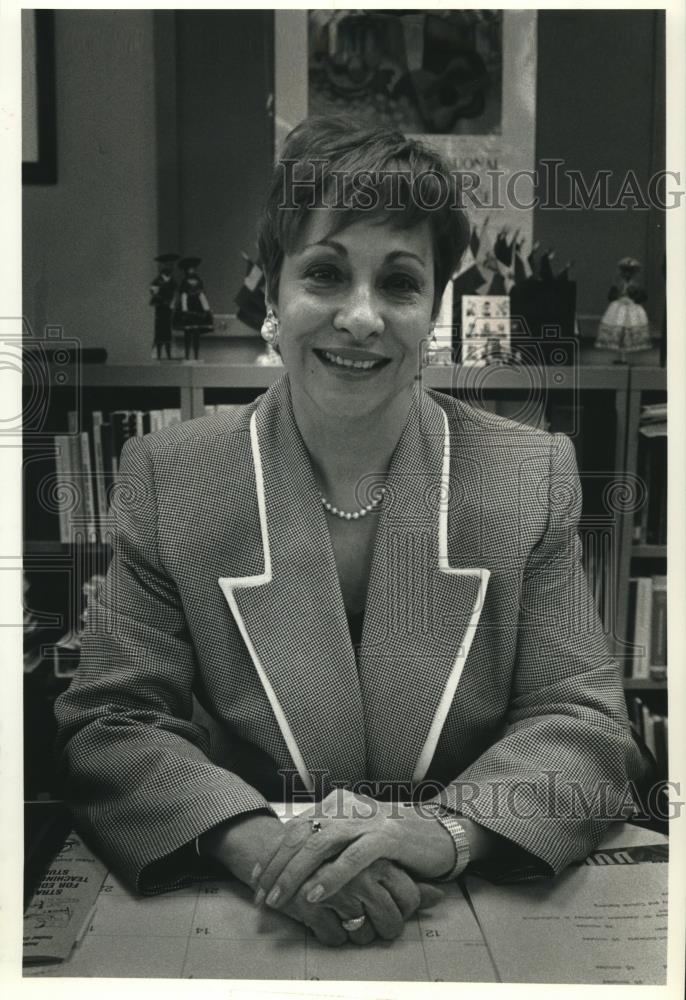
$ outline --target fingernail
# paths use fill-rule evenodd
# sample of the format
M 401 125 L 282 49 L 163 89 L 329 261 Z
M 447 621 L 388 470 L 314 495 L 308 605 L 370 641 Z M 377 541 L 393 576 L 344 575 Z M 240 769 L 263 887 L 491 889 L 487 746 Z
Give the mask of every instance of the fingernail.
M 256 906 L 260 906 L 264 901 L 265 897 L 265 893 L 264 889 L 260 888 L 257 892 L 255 896 L 254 902 Z
M 261 866 L 258 862 L 252 871 L 251 876 L 251 881 L 255 882 L 263 870 Z
M 275 886 L 271 891 L 267 897 L 266 901 L 268 906 L 275 906 L 277 903 L 281 895 L 281 891 L 279 887 Z
M 311 903 L 316 903 L 323 895 L 325 890 L 323 885 L 317 884 L 307 895 L 307 901 Z

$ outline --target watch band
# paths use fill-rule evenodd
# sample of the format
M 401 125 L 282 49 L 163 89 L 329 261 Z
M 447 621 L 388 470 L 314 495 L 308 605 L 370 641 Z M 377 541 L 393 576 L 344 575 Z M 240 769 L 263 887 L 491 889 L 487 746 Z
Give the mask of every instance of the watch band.
M 444 827 L 452 837 L 455 850 L 455 864 L 448 874 L 438 878 L 437 881 L 449 881 L 454 879 L 465 870 L 470 860 L 470 847 L 468 838 L 465 830 L 456 814 L 447 809 L 440 802 L 428 802 L 423 804 L 423 808 L 428 809 Z

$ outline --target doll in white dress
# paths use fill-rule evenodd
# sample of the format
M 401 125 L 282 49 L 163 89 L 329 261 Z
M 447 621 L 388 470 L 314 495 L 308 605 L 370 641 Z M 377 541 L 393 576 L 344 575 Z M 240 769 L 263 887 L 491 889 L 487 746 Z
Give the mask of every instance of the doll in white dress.
M 641 268 L 640 262 L 634 258 L 626 257 L 618 262 L 618 269 L 620 280 L 618 285 L 613 284 L 608 293 L 609 304 L 600 322 L 595 345 L 599 349 L 621 351 L 620 361 L 624 361 L 624 353 L 645 350 L 651 347 L 649 323 L 643 304 L 647 298 L 645 291 L 635 279 Z

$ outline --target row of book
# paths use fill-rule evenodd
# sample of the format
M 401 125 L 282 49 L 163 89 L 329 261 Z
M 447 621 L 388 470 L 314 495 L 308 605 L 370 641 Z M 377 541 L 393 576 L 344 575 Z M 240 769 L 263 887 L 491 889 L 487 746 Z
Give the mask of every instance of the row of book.
M 54 441 L 58 504 L 59 532 L 61 542 L 71 542 L 76 534 L 90 542 L 106 542 L 107 515 L 112 486 L 117 480 L 121 450 L 130 437 L 141 436 L 180 421 L 181 415 L 179 408 L 157 410 L 117 410 L 106 413 L 99 410 L 93 411 L 89 429 L 79 429 L 77 411 L 68 411 L 68 434 L 55 436 Z
M 633 655 L 626 660 L 625 676 L 634 679 L 645 679 L 662 680 L 666 679 L 667 665 L 667 577 L 663 575 L 630 577 L 627 634 L 629 641 L 633 646 Z
M 639 422 L 639 434 L 637 464 L 637 473 L 644 486 L 646 493 L 646 500 L 636 514 L 633 537 L 634 542 L 638 544 L 666 544 L 667 536 L 667 406 L 665 402 L 658 404 L 648 404 L 642 407 Z
M 636 731 L 642 738 L 656 760 L 658 777 L 665 778 L 668 774 L 668 716 L 651 711 L 640 697 L 634 697 L 629 704 L 629 712 L 631 721 Z

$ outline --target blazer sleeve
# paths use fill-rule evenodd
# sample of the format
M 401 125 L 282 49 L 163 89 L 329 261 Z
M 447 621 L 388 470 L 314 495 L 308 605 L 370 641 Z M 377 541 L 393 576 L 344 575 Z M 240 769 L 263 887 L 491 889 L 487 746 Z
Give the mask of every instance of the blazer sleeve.
M 210 761 L 208 731 L 192 719 L 195 654 L 176 586 L 161 564 L 157 543 L 157 511 L 152 464 L 144 437 L 129 440 L 122 453 L 119 480 L 112 503 L 113 554 L 104 585 L 89 604 L 80 664 L 68 690 L 56 700 L 58 772 L 77 827 L 117 874 L 135 891 L 152 894 L 180 886 L 192 878 L 218 874 L 216 865 L 199 860 L 193 846 L 194 838 L 218 823 L 246 812 L 270 808 L 262 795 L 236 775 Z
M 611 658 L 581 562 L 581 546 L 577 531 L 581 508 L 581 488 L 572 442 L 563 434 L 551 437 L 547 528 L 530 554 L 521 583 L 515 675 L 505 724 L 494 743 L 442 792 L 440 798 L 452 809 L 506 838 L 513 850 L 480 866 L 481 873 L 496 880 L 517 880 L 557 874 L 572 861 L 584 858 L 597 844 L 611 819 L 630 818 L 634 810 L 631 782 L 641 778 L 645 765 L 631 732 L 617 663 Z

